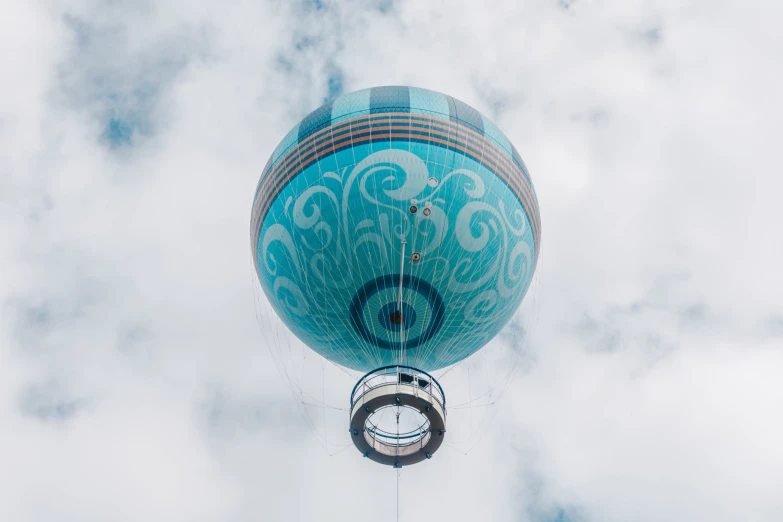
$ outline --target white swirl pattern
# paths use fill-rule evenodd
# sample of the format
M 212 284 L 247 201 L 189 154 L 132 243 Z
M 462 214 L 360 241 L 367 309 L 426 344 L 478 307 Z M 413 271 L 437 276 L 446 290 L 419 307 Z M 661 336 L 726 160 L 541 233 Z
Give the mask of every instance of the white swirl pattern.
M 413 250 L 421 253 L 421 261 L 403 263 L 409 274 L 432 284 L 445 303 L 445 319 L 436 334 L 421 345 L 407 348 L 409 361 L 415 358 L 422 369 L 432 370 L 458 361 L 475 351 L 502 328 L 519 305 L 533 276 L 535 252 L 528 216 L 512 192 L 484 167 L 445 169 L 442 165 L 428 164 L 411 151 L 388 149 L 371 153 L 350 168 L 321 170 L 321 164 L 295 178 L 272 206 L 262 227 L 259 245 L 259 276 L 274 306 L 299 337 L 318 352 L 345 366 L 365 370 L 391 361 L 399 355 L 380 349 L 358 336 L 346 313 L 357 290 L 381 275 L 399 274 L 402 244 L 405 240 L 407 257 Z M 431 313 L 419 295 L 410 306 L 416 309 L 417 321 L 426 321 Z M 361 312 L 367 321 L 377 321 L 372 314 L 383 306 L 381 293 L 370 299 L 373 311 Z M 414 202 L 430 212 L 411 214 L 408 207 Z M 440 172 L 441 178 L 434 189 L 426 181 Z M 395 342 L 400 333 L 383 331 L 383 337 Z M 420 333 L 427 326 L 422 323 L 408 327 Z M 377 323 L 369 328 L 382 329 Z

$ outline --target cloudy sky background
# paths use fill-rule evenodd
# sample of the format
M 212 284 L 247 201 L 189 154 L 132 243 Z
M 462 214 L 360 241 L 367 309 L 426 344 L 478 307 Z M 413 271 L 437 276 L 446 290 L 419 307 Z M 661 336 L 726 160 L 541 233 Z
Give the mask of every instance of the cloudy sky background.
M 305 1 L 165 2 L 148 0 L 10 1 L 0 6 L 0 519 L 10 521 L 298 521 L 394 520 L 395 473 L 363 460 L 351 448 L 331 458 L 312 436 L 274 365 L 256 320 L 248 232 L 250 206 L 260 171 L 280 138 L 309 111 L 339 93 L 377 85 L 414 85 L 449 93 L 488 114 L 514 142 L 534 177 L 542 212 L 543 250 L 536 289 L 535 321 L 523 350 L 525 363 L 501 402 L 491 432 L 467 456 L 443 448 L 430 463 L 401 472 L 401 519 L 564 522 L 783 521 L 783 383 L 783 241 L 779 155 L 783 102 L 783 42 L 777 34 L 783 10 L 779 2 L 595 0 L 463 1 Z

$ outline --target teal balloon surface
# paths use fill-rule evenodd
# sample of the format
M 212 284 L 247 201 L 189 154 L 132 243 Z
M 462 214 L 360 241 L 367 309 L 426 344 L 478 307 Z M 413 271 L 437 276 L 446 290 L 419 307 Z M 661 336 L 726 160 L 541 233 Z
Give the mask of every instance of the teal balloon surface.
M 541 230 L 538 204 L 530 177 L 517 151 L 492 122 L 465 103 L 434 91 L 409 87 L 378 87 L 343 95 L 312 112 L 287 135 L 273 153 L 262 174 L 252 208 L 251 241 L 257 274 L 268 299 L 286 326 L 309 347 L 335 363 L 366 372 L 384 365 L 405 363 L 429 372 L 458 362 L 487 344 L 513 317 L 531 283 L 539 253 Z

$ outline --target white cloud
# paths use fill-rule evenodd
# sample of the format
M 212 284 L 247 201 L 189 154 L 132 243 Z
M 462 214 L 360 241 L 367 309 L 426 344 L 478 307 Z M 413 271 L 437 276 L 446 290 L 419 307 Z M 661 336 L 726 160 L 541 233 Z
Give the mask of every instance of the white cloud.
M 331 458 L 310 434 L 271 359 L 255 322 L 247 230 L 253 190 L 269 154 L 293 123 L 333 92 L 383 84 L 411 84 L 447 92 L 491 115 L 515 143 L 533 175 L 542 209 L 544 245 L 537 296 L 541 304 L 524 369 L 499 404 L 492 431 L 466 457 L 444 448 L 428 465 L 402 470 L 402 519 L 434 516 L 454 520 L 578 520 L 780 520 L 783 507 L 776 485 L 783 482 L 781 352 L 783 261 L 777 156 L 783 47 L 776 35 L 781 8 L 776 3 L 595 1 L 467 2 L 300 2 L 90 2 L 12 2 L 0 24 L 0 238 L 0 517 L 4 520 L 342 520 L 353 517 L 394 518 L 395 473 L 364 462 L 351 447 Z M 109 147 L 111 119 L 124 123 L 119 146 Z

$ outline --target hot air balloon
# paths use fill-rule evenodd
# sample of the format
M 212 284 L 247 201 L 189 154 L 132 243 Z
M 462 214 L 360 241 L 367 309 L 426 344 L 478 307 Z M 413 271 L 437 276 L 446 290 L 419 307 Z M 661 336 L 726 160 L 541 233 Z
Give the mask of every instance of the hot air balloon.
M 454 364 L 477 352 L 500 332 L 518 308 L 531 283 L 540 251 L 541 227 L 536 195 L 527 169 L 513 145 L 491 121 L 470 106 L 447 95 L 416 87 L 374 87 L 341 96 L 312 111 L 280 142 L 263 170 L 252 207 L 251 244 L 256 273 L 268 300 L 279 318 L 304 344 L 328 360 L 353 371 L 366 372 L 351 393 L 349 430 L 353 443 L 369 459 L 398 467 L 431 458 L 446 434 L 446 398 L 432 372 Z M 378 421 L 379 413 L 393 408 L 398 430 L 383 428 Z M 399 430 L 400 411 L 410 411 L 419 418 L 410 429 Z

